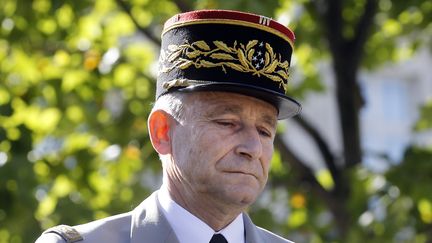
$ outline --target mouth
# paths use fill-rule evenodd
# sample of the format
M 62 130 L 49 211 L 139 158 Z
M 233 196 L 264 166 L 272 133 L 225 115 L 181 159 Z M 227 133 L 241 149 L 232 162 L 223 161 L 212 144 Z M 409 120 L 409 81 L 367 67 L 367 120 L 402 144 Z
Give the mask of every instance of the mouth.
M 242 175 L 251 176 L 256 179 L 258 180 L 257 176 L 255 174 L 242 171 L 224 171 L 224 173 L 233 174 Z

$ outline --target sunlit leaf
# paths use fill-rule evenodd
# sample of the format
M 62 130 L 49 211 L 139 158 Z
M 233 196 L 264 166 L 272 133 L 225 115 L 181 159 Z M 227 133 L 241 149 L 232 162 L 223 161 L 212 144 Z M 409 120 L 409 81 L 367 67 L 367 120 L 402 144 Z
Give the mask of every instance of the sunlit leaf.
M 316 173 L 316 177 L 318 181 L 322 186 L 328 190 L 331 190 L 334 186 L 334 182 L 330 173 L 330 171 L 326 170 L 321 170 L 317 172 Z
M 78 86 L 87 81 L 88 75 L 88 73 L 86 71 L 82 70 L 68 70 L 64 75 L 62 83 L 62 90 L 67 93 L 68 92 L 72 91 L 74 89 Z
M 32 130 L 36 133 L 47 133 L 53 131 L 56 127 L 61 117 L 61 112 L 56 108 L 41 109 L 36 106 L 31 106 L 27 108 L 25 116 L 25 120 L 24 122 L 27 127 Z
M 65 4 L 59 8 L 56 12 L 56 16 L 58 24 L 61 28 L 66 29 L 70 27 L 72 25 L 74 17 L 74 13 L 72 8 L 69 4 Z
M 295 228 L 300 226 L 307 222 L 307 211 L 304 209 L 299 209 L 294 211 L 293 211 L 288 220 L 288 224 L 292 227 Z
M 384 33 L 388 36 L 394 36 L 400 34 L 402 30 L 402 28 L 399 22 L 395 20 L 389 19 L 384 24 L 383 29 Z
M 128 15 L 124 13 L 121 12 L 112 17 L 105 23 L 110 27 L 108 28 L 107 29 L 107 33 L 108 35 L 117 36 L 121 36 L 132 35 L 135 31 L 135 26 Z
M 142 201 L 160 182 L 161 164 L 148 138 L 147 119 L 154 97 L 159 47 L 147 38 L 148 32 L 158 39 L 166 19 L 184 9 L 219 8 L 255 12 L 281 21 L 295 31 L 296 37 L 290 71 L 289 94 L 305 100 L 313 93 L 322 91 L 328 86 L 321 81 L 329 79 L 320 72 L 323 67 L 332 68 L 334 54 L 329 37 L 335 37 L 337 26 L 325 27 L 323 15 L 328 6 L 326 1 L 244 1 L 240 0 L 224 1 L 205 0 L 201 1 L 141 0 L 127 1 L 105 0 L 86 1 L 18 0 L 3 0 L 0 11 L 0 242 L 33 242 L 43 230 L 57 224 L 78 224 L 128 210 Z M 430 216 L 431 153 L 429 148 L 409 148 L 400 165 L 395 166 L 388 174 L 377 175 L 358 166 L 342 172 L 348 183 L 338 190 L 327 170 L 313 172 L 308 176 L 303 176 L 293 162 L 284 159 L 278 151 L 274 154 L 267 189 L 270 195 L 262 206 L 250 209 L 254 222 L 297 242 L 362 242 L 366 240 L 371 243 L 392 242 L 426 242 Z M 358 68 L 379 69 L 381 65 L 394 61 L 403 61 L 415 54 L 425 44 L 430 44 L 432 7 L 431 1 L 421 0 L 415 2 L 382 0 L 378 1 L 377 13 L 371 20 L 371 25 L 357 33 L 357 28 L 367 0 L 349 0 L 340 4 L 343 38 L 346 42 L 341 51 L 351 53 L 351 44 L 358 33 L 368 33 Z M 340 240 L 334 215 L 342 211 L 345 206 L 350 217 L 346 240 Z M 428 103 L 421 110 L 415 129 L 420 132 L 431 129 L 432 113 Z M 313 185 L 315 178 L 330 196 L 323 201 Z M 367 211 L 373 219 L 368 226 L 360 226 L 357 219 Z M 344 194 L 340 209 L 329 208 L 326 200 L 332 200 Z M 113 90 L 121 97 L 115 106 L 109 104 Z M 336 146 L 333 152 L 342 168 L 344 163 L 339 157 L 344 153 Z M 283 132 L 289 135 L 291 123 L 280 122 Z M 118 150 L 112 157 L 104 156 L 112 146 Z M 130 14 L 118 4 L 123 3 L 132 9 Z M 245 57 L 251 56 L 251 52 L 246 52 Z
M 286 169 L 283 164 L 282 161 L 282 159 L 280 153 L 277 151 L 275 151 L 272 158 L 271 163 L 271 172 L 277 175 L 282 175 L 286 173 Z
M 37 175 L 41 177 L 45 177 L 49 175 L 50 169 L 45 163 L 41 161 L 37 161 L 33 167 L 33 169 L 36 174 Z
M 76 123 L 82 122 L 84 118 L 84 113 L 81 107 L 77 106 L 71 106 L 67 108 L 66 112 L 66 116 L 72 121 Z
M 132 66 L 125 64 L 120 64 L 114 71 L 114 83 L 119 86 L 122 87 L 123 87 L 130 84 L 134 80 L 136 75 L 136 71 L 133 66 Z
M 63 50 L 59 50 L 55 52 L 54 59 L 53 58 L 54 64 L 55 64 L 62 67 L 65 66 L 66 66 L 70 63 L 71 59 L 70 55 L 65 51 Z
M 52 18 L 45 18 L 47 19 L 42 19 L 37 22 L 37 26 L 40 31 L 47 35 L 53 34 L 56 31 L 57 25 L 56 21 Z
M 421 199 L 418 204 L 418 209 L 420 213 L 421 217 L 421 218 L 424 222 L 429 224 L 432 223 L 432 202 L 426 199 Z
M 45 13 L 49 11 L 51 7 L 51 1 L 47 0 L 35 0 L 32 5 L 33 9 L 34 10 L 41 13 Z
M 1 87 L 0 88 L 0 105 L 2 105 L 8 103 L 10 100 L 10 95 L 8 91 Z
M 56 198 L 52 196 L 48 196 L 39 203 L 37 210 L 35 214 L 35 217 L 41 220 L 51 214 L 52 214 L 55 209 L 57 202 L 57 198 Z

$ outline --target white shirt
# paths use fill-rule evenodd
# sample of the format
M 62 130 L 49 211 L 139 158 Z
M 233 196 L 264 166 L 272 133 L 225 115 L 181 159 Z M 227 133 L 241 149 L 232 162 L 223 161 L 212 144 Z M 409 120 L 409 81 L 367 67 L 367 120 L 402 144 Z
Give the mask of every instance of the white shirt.
M 229 243 L 245 243 L 244 228 L 244 224 L 242 214 L 238 215 L 235 220 L 226 227 L 220 231 L 216 232 L 204 222 L 183 208 L 174 201 L 169 194 L 168 190 L 163 185 L 158 193 L 158 200 L 162 208 L 164 215 L 173 229 L 180 243 L 208 243 L 214 234 L 219 233 L 223 235 Z

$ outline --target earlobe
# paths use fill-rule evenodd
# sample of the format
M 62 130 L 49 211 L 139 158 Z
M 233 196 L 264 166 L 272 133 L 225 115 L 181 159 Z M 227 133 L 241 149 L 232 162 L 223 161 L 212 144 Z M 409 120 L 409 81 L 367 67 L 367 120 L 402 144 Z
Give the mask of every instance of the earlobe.
M 172 123 L 171 122 L 172 117 L 169 114 L 162 110 L 156 110 L 151 113 L 148 120 L 148 126 L 150 139 L 153 146 L 156 151 L 160 154 L 167 154 L 171 153 L 171 139 L 170 132 Z

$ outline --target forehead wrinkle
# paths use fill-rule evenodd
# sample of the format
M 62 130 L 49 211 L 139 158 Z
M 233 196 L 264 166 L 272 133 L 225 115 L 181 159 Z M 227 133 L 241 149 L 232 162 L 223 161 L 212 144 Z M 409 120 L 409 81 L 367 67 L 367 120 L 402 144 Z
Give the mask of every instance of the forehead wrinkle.
M 228 114 L 240 114 L 246 111 L 244 107 L 227 98 L 223 99 L 220 99 L 220 92 L 198 92 L 193 94 L 189 94 L 190 98 L 188 105 L 193 106 L 198 109 L 197 111 L 201 110 L 200 114 L 193 112 L 196 115 L 207 119 L 216 117 L 221 115 Z M 277 124 L 277 115 L 275 115 L 269 110 L 270 108 L 263 108 L 257 118 L 258 121 L 265 123 L 275 128 Z M 262 107 L 258 103 L 257 106 Z
M 263 114 L 261 118 L 263 122 L 268 124 L 269 125 L 273 127 L 276 127 L 277 122 L 276 118 L 272 116 L 267 114 Z
M 206 117 L 212 118 L 220 115 L 231 114 L 239 114 L 242 112 L 242 108 L 241 107 L 237 105 L 225 104 L 220 104 L 218 105 L 212 105 L 209 107 L 210 109 L 205 113 Z
M 211 109 L 206 112 L 205 115 L 207 118 L 211 118 L 227 114 L 241 114 L 244 110 L 241 106 L 232 104 L 219 104 L 221 105 L 216 105 L 214 109 Z M 275 117 L 269 114 L 260 114 L 258 118 L 258 120 L 272 127 L 276 127 L 277 121 Z

